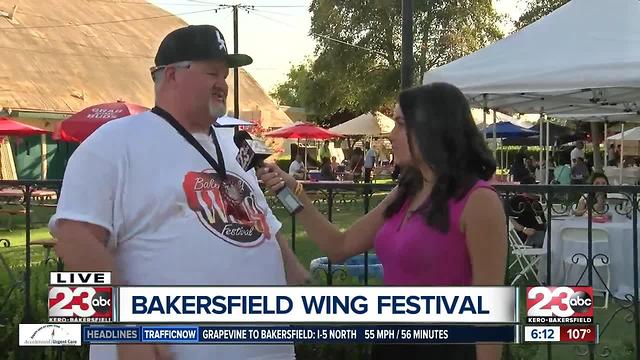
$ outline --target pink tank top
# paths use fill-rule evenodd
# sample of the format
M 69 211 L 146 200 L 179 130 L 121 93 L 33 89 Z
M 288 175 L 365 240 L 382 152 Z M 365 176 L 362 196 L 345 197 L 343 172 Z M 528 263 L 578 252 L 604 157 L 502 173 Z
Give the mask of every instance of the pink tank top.
M 458 286 L 471 285 L 472 279 L 471 265 L 465 235 L 460 230 L 460 219 L 465 206 L 472 192 L 480 188 L 494 189 L 485 181 L 478 181 L 463 198 L 457 201 L 453 198 L 449 202 L 449 229 L 448 233 L 443 233 L 425 223 L 421 214 L 414 214 L 400 227 L 410 204 L 408 199 L 401 210 L 386 221 L 377 233 L 375 240 L 375 248 L 378 258 L 383 266 L 385 285 Z

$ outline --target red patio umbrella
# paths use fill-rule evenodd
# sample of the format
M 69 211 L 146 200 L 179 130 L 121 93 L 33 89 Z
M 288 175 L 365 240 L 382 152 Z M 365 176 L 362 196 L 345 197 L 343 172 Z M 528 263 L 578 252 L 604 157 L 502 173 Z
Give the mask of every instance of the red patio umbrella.
M 28 136 L 42 134 L 50 133 L 50 131 L 15 121 L 5 117 L 0 117 L 0 136 Z
M 61 140 L 73 142 L 82 142 L 94 132 L 98 128 L 109 121 L 150 110 L 140 105 L 119 101 L 112 103 L 106 103 L 88 107 L 73 115 L 60 123 L 56 132 Z
M 342 135 L 331 131 L 310 123 L 301 122 L 297 122 L 292 125 L 269 132 L 268 132 L 263 135 L 270 137 L 293 139 L 303 139 L 324 140 L 343 137 Z M 305 168 L 307 165 L 307 148 L 305 145 L 305 153 L 304 157 L 305 161 Z
M 293 125 L 275 130 L 264 134 L 265 136 L 272 137 L 292 139 L 306 139 L 323 140 L 342 137 L 343 136 L 313 124 L 301 122 L 295 122 Z

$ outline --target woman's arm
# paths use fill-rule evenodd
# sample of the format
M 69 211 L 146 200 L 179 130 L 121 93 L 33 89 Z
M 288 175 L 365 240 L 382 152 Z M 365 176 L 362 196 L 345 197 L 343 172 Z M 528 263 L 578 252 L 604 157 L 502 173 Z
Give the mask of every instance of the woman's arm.
M 501 201 L 495 192 L 489 189 L 478 189 L 472 193 L 466 205 L 461 218 L 461 229 L 465 235 L 471 261 L 474 286 L 504 286 L 507 256 L 507 227 L 504 210 Z M 477 345 L 477 360 L 500 360 L 502 345 Z
M 585 197 L 583 195 L 580 199 L 576 208 L 574 211 L 574 215 L 577 216 L 583 216 L 587 210 L 587 202 Z
M 297 214 L 297 218 L 305 229 L 309 236 L 330 259 L 335 262 L 341 262 L 350 257 L 371 249 L 374 244 L 375 235 L 384 222 L 384 210 L 396 195 L 395 189 L 374 209 L 351 225 L 346 231 L 342 232 L 334 225 L 329 222 L 315 207 L 307 196 L 302 192 L 297 196 L 304 207 L 302 211 Z M 298 186 L 297 181 L 283 171 L 275 164 L 265 164 L 265 166 L 257 171 L 258 178 L 263 181 L 267 188 L 275 192 L 286 185 L 293 190 Z

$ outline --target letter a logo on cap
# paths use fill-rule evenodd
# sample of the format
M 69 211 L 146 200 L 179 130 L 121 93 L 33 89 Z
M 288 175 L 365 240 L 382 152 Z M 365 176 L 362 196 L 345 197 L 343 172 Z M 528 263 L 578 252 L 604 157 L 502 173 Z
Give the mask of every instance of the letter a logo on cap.
M 227 51 L 224 39 L 223 39 L 221 34 L 220 32 L 216 30 L 216 34 L 219 46 L 219 48 L 225 50 L 225 52 Z

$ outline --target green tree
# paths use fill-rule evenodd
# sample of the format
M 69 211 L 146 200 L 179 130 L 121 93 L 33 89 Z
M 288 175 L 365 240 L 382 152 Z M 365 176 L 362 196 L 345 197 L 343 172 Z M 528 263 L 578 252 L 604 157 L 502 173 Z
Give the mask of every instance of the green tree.
M 283 104 L 291 101 L 312 111 L 322 118 L 338 113 L 347 111 L 358 113 L 384 108 L 391 108 L 399 89 L 401 56 L 401 2 L 396 0 L 363 0 L 355 1 L 333 0 L 313 0 L 310 9 L 312 15 L 310 32 L 317 42 L 316 57 L 311 63 L 295 66 L 291 70 L 287 80 L 278 86 L 272 95 Z M 492 5 L 491 0 L 459 0 L 455 1 L 428 0 L 415 2 L 414 17 L 414 39 L 415 83 L 419 82 L 424 72 L 433 67 L 442 65 L 481 48 L 503 36 L 497 25 L 501 20 Z
M 519 30 L 536 21 L 560 7 L 565 4 L 569 2 L 569 0 L 530 0 L 525 10 L 520 16 L 514 23 L 515 28 Z
M 308 60 L 301 64 L 292 66 L 287 75 L 287 80 L 284 82 L 277 85 L 270 95 L 278 100 L 283 105 L 298 107 L 304 107 L 310 83 L 312 62 L 311 60 Z

